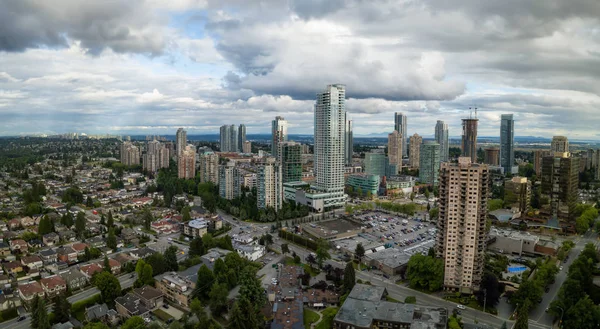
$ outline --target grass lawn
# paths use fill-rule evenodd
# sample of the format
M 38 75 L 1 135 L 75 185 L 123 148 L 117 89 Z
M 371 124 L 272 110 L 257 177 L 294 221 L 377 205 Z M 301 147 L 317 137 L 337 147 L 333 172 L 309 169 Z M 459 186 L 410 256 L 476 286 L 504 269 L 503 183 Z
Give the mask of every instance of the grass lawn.
M 356 262 L 352 261 L 352 265 L 354 269 L 358 271 L 362 271 L 363 269 L 367 269 L 370 268 L 366 265 L 362 264 L 360 264 L 360 269 L 359 266 Z
M 316 329 L 331 329 L 333 326 L 333 320 L 335 317 L 339 309 L 338 307 L 329 307 L 327 308 L 321 312 L 322 316 L 323 317 L 321 321 L 316 327 Z
M 284 264 L 287 265 L 293 266 L 294 265 L 299 265 L 294 262 L 293 258 L 289 257 L 286 257 L 284 261 Z
M 386 300 L 390 302 L 394 302 L 399 303 L 400 301 L 387 295 L 386 298 Z
M 304 271 L 306 271 L 312 277 L 318 276 L 317 275 L 321 272 L 317 270 L 306 264 L 304 264 L 303 269 L 304 267 Z
M 168 321 L 169 319 L 173 318 L 172 316 L 161 309 L 156 309 L 158 310 L 153 311 L 153 314 L 159 319 L 164 322 Z
M 1 312 L 1 317 L 3 321 L 6 321 L 17 317 L 18 315 L 17 309 L 16 308 L 12 308 L 12 309 L 5 310 Z
M 317 322 L 319 319 L 319 315 L 315 312 L 309 309 L 306 309 L 305 307 L 304 312 L 304 320 L 303 318 L 305 328 L 310 328 L 310 325 L 313 323 Z

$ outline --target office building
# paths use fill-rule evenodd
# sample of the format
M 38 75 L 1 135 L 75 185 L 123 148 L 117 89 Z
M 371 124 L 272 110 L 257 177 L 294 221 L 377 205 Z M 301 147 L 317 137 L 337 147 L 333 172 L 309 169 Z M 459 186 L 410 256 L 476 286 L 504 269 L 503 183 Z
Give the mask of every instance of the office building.
M 556 151 L 554 154 L 543 157 L 542 162 L 541 185 L 541 194 L 549 199 L 549 205 L 545 206 L 552 219 L 556 219 L 568 221 L 575 220 L 574 215 L 574 211 L 577 204 L 578 196 L 579 175 L 580 159 L 576 157 L 571 157 L 568 152 L 561 153 Z
M 282 181 L 282 174 L 281 167 L 274 157 L 267 157 L 259 167 L 257 177 L 257 206 L 259 209 L 274 208 L 276 211 L 282 207 L 283 194 Z
M 461 151 L 461 156 L 471 158 L 472 163 L 477 163 L 477 142 L 478 118 L 471 118 L 462 119 L 462 126 L 463 130 L 462 134 Z
M 499 166 L 500 162 L 500 149 L 496 148 L 486 148 L 484 151 L 484 163 L 490 165 L 495 166 Z
M 408 144 L 407 121 L 407 116 L 400 112 L 396 112 L 395 115 L 394 120 L 395 124 L 394 126 L 394 130 L 398 131 L 402 136 L 403 144 L 402 151 L 403 151 L 402 155 L 403 157 L 407 157 L 408 151 Z
M 202 183 L 211 182 L 218 186 L 219 182 L 219 157 L 216 153 L 212 152 L 205 152 L 200 155 L 199 160 L 200 163 L 199 166 L 200 182 Z
M 365 154 L 365 161 L 364 159 L 365 173 L 372 175 L 376 175 L 381 178 L 385 176 L 388 177 L 398 174 L 398 169 L 397 165 L 389 163 L 389 158 L 385 156 L 383 150 L 379 149 L 375 149 Z
M 438 231 L 436 247 L 437 256 L 444 259 L 444 289 L 464 293 L 471 293 L 479 291 L 485 263 L 484 259 L 487 237 L 486 229 L 487 209 L 487 201 L 489 190 L 489 170 L 487 165 L 473 163 L 469 157 L 460 157 L 458 163 L 452 163 L 446 162 L 441 164 L 439 183 L 439 208 Z
M 288 134 L 287 130 L 288 126 L 287 122 L 282 116 L 277 116 L 272 122 L 272 131 L 271 129 L 272 136 L 271 155 L 278 159 L 279 159 L 278 152 L 279 148 L 279 144 L 288 140 Z M 345 115 L 344 118 L 345 120 Z
M 388 135 L 388 151 L 389 163 L 397 166 L 400 171 L 402 167 L 403 141 L 402 136 L 397 130 Z
M 170 156 L 169 149 L 165 145 L 156 140 L 154 140 L 148 143 L 147 153 L 143 157 L 143 168 L 149 172 L 156 173 L 159 169 L 164 168 L 169 168 L 169 162 Z
M 377 196 L 379 188 L 380 182 L 380 176 L 376 175 L 372 175 L 364 173 L 358 173 L 356 174 L 349 175 L 346 184 L 354 193 L 360 196 L 366 196 L 370 195 L 373 196 Z
M 501 117 L 500 140 L 500 165 L 503 169 L 505 174 L 512 174 L 513 166 L 515 162 L 514 155 L 514 120 L 512 114 L 502 114 Z
M 238 128 L 234 125 L 224 125 L 220 127 L 220 152 L 239 152 L 238 143 Z
M 555 136 L 552 138 L 551 147 L 551 152 L 558 152 L 562 153 L 569 152 L 569 142 L 567 137 L 565 136 Z
M 136 165 L 140 165 L 140 152 L 139 148 L 130 142 L 125 142 L 121 144 L 120 152 L 121 164 L 129 166 Z
M 449 160 L 449 139 L 448 124 L 441 120 L 438 120 L 435 127 L 435 138 L 436 142 L 440 145 L 440 161 L 445 162 Z
M 235 165 L 234 161 L 230 161 L 225 165 L 221 165 L 219 168 L 219 193 L 221 197 L 226 199 L 231 200 L 240 196 L 241 192 L 241 176 L 239 170 Z
M 246 127 L 244 124 L 240 124 L 239 126 L 237 140 L 238 152 L 242 152 L 245 153 L 243 149 L 244 145 L 244 143 L 246 140 Z
M 422 137 L 415 133 L 414 135 L 410 137 L 409 146 L 410 144 L 409 161 L 409 166 L 414 169 L 418 169 L 419 168 L 420 160 L 420 148 L 423 140 Z
M 187 145 L 184 150 L 182 154 L 178 159 L 178 177 L 185 179 L 195 179 L 196 161 L 196 156 L 195 147 L 192 145 Z
M 280 146 L 280 163 L 282 171 L 282 175 L 283 183 L 299 181 L 303 180 L 302 179 L 302 145 L 298 143 L 294 142 L 283 142 Z
M 346 166 L 351 166 L 352 164 L 353 150 L 353 139 L 352 124 L 352 120 L 346 120 L 345 145 L 345 162 Z
M 531 191 L 531 182 L 525 177 L 521 177 L 517 176 L 505 182 L 504 200 L 506 204 L 510 206 L 510 208 L 518 211 L 522 213 L 526 213 L 530 209 Z
M 247 141 L 244 141 L 242 149 L 242 152 L 248 154 L 252 153 L 252 146 L 251 142 L 246 140 Z
M 429 184 L 433 186 L 437 185 L 438 181 L 440 165 L 440 148 L 438 143 L 433 141 L 427 141 L 421 145 L 420 154 L 419 179 L 421 183 L 425 184 Z
M 180 157 L 186 147 L 187 143 L 187 132 L 183 128 L 179 128 L 176 133 L 176 157 Z
M 346 197 L 344 193 L 344 186 L 345 182 L 344 175 L 345 164 L 344 157 L 345 152 L 344 148 L 345 124 L 346 113 L 345 108 L 345 86 L 339 84 L 327 85 L 326 90 L 318 94 L 315 107 L 314 122 L 314 166 L 316 178 L 313 188 L 318 191 L 325 194 L 322 198 L 325 208 L 340 206 L 344 205 Z

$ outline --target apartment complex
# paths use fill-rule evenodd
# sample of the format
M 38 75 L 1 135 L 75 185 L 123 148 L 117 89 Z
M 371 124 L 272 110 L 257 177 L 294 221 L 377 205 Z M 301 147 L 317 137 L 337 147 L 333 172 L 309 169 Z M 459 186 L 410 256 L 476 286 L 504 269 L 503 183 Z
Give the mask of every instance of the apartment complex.
M 277 210 L 281 208 L 283 199 L 282 174 L 281 167 L 274 157 L 267 157 L 258 169 L 257 182 L 257 207 L 260 209 L 273 208 Z
M 211 182 L 218 186 L 219 182 L 219 157 L 216 153 L 212 152 L 205 152 L 200 155 L 199 162 L 199 166 L 200 182 L 202 183 Z
M 140 152 L 139 148 L 130 142 L 124 142 L 120 148 L 120 160 L 122 164 L 130 166 L 133 165 L 140 165 Z
M 283 183 L 299 181 L 303 180 L 302 179 L 302 148 L 301 144 L 294 142 L 282 142 L 279 149 L 280 153 L 279 161 L 280 161 L 282 173 L 282 179 Z
M 531 191 L 531 182 L 525 177 L 520 177 L 516 176 L 510 180 L 505 182 L 505 201 L 509 204 L 512 209 L 515 209 L 522 213 L 526 213 L 530 209 Z
M 489 170 L 487 165 L 474 164 L 469 157 L 460 157 L 458 163 L 441 163 L 439 186 L 439 209 L 438 232 L 436 247 L 437 256 L 444 259 L 444 286 L 446 290 L 459 291 L 463 293 L 472 293 L 479 290 L 484 268 L 484 255 L 487 237 L 485 226 L 487 215 L 487 201 L 489 190 Z
M 484 163 L 493 166 L 498 166 L 500 163 L 500 149 L 496 148 L 486 148 L 484 151 Z
M 467 157 L 471 158 L 472 163 L 477 163 L 477 142 L 478 122 L 478 118 L 468 118 L 466 119 L 462 119 L 462 128 L 463 128 L 461 144 L 461 154 L 463 157 Z
M 419 177 L 420 183 L 429 184 L 433 186 L 438 184 L 439 171 L 440 167 L 440 145 L 436 142 L 432 141 L 428 141 L 422 144 L 421 143 L 420 154 Z
M 411 168 L 418 169 L 420 164 L 420 151 L 421 145 L 423 141 L 422 137 L 416 133 L 414 135 L 410 137 L 409 146 L 410 146 L 409 157 L 409 165 Z
M 252 144 L 251 142 L 246 140 L 246 141 L 243 142 L 242 151 L 244 153 L 248 153 L 246 154 L 252 153 Z
M 220 127 L 220 152 L 239 152 L 238 141 L 238 128 L 234 125 L 224 125 Z
M 143 157 L 143 168 L 150 172 L 156 173 L 160 168 L 169 168 L 170 153 L 168 148 L 163 144 L 156 140 L 148 142 L 147 152 Z
M 352 164 L 353 150 L 353 141 L 352 120 L 346 120 L 345 135 L 345 162 L 346 166 L 351 166 Z
M 402 156 L 406 158 L 408 151 L 408 145 L 407 120 L 407 116 L 400 112 L 396 112 L 394 116 L 394 130 L 401 134 L 403 141 Z
M 435 140 L 440 146 L 440 161 L 445 162 L 449 160 L 449 138 L 448 125 L 444 121 L 438 120 L 435 127 Z
M 231 200 L 240 196 L 241 192 L 240 179 L 240 173 L 234 162 L 230 161 L 225 165 L 221 165 L 219 168 L 219 193 L 221 197 L 226 199 Z
M 157 289 L 161 291 L 166 299 L 175 304 L 185 309 L 189 309 L 193 290 L 195 287 L 195 283 L 175 272 L 167 272 L 156 277 L 155 285 Z
M 553 219 L 566 220 L 575 220 L 573 213 L 578 199 L 579 171 L 580 159 L 572 156 L 568 153 L 555 152 L 554 154 L 543 157 L 542 161 L 541 186 L 541 194 L 547 197 L 550 201 L 549 205 L 544 207 Z
M 388 151 L 389 163 L 396 165 L 399 170 L 402 168 L 403 140 L 402 135 L 398 131 L 394 130 L 395 131 L 388 135 Z
M 183 153 L 187 144 L 187 133 L 183 128 L 179 128 L 176 133 L 176 157 L 180 157 Z
M 569 142 L 567 137 L 565 136 L 553 136 L 551 143 L 551 152 L 555 152 L 564 153 L 569 152 Z
M 178 159 L 178 177 L 185 179 L 191 179 L 195 178 L 196 160 L 196 153 L 194 145 L 187 145 L 181 155 Z
M 398 173 L 398 168 L 396 165 L 390 164 L 389 158 L 384 154 L 383 150 L 379 149 L 380 150 L 375 149 L 365 154 L 365 161 L 364 159 L 365 173 L 372 175 L 376 175 L 381 178 L 385 176 L 387 177 L 395 175 Z
M 236 151 L 245 153 L 244 150 L 244 144 L 246 141 L 246 127 L 244 124 L 240 124 L 238 130 L 237 138 L 238 138 L 237 144 L 238 150 Z M 246 152 L 248 153 L 250 153 L 250 152 Z
M 512 174 L 512 169 L 515 162 L 514 155 L 514 120 L 512 114 L 502 114 L 501 117 L 500 140 L 500 165 L 503 169 L 505 174 Z
M 272 122 L 272 131 L 271 129 L 272 136 L 271 155 L 278 159 L 279 159 L 279 155 L 278 155 L 280 143 L 288 141 L 288 136 L 287 129 L 288 125 L 286 120 L 282 116 L 277 116 Z

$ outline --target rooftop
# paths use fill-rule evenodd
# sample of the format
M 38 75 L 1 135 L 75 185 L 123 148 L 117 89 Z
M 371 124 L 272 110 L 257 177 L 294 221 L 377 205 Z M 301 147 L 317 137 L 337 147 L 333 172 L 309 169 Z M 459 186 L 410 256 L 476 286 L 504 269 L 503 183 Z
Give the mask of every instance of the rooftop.
M 208 227 L 208 223 L 206 220 L 202 219 L 194 219 L 188 222 L 187 223 L 188 226 L 197 229 L 202 229 Z

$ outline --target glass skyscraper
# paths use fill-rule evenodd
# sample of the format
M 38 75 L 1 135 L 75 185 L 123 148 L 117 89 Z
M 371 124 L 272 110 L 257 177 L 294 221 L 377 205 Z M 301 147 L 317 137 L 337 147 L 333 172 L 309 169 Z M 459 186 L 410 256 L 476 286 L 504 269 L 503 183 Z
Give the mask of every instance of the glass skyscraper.
M 407 122 L 407 116 L 400 112 L 396 112 L 395 115 L 395 127 L 394 129 L 399 132 L 402 136 L 404 145 L 403 145 L 402 151 L 403 150 L 402 156 L 407 158 L 408 150 L 408 143 Z
M 504 170 L 504 174 L 512 174 L 512 168 L 515 162 L 514 155 L 514 122 L 512 114 L 502 114 L 501 117 L 500 140 L 500 165 Z
M 449 143 L 448 124 L 441 120 L 438 120 L 435 127 L 435 141 L 439 144 L 440 148 L 440 152 L 439 154 L 441 162 L 446 162 L 449 158 Z

